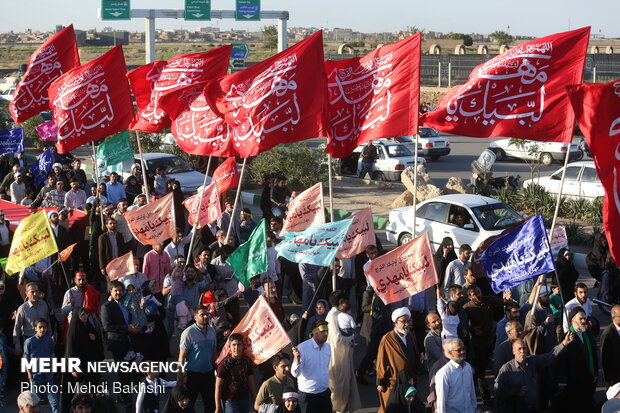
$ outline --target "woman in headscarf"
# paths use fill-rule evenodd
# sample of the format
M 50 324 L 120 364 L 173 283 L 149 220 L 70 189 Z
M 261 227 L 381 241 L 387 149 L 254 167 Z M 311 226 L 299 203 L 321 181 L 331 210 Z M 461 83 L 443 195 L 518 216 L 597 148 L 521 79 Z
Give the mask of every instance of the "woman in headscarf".
M 137 178 L 133 174 L 127 178 L 125 188 L 127 199 L 128 204 L 132 205 L 137 195 L 139 195 L 142 191 L 141 185 L 138 182 Z
M 422 413 L 426 410 L 424 404 L 417 395 L 416 387 L 413 387 L 414 379 L 409 371 L 405 369 L 400 372 L 399 373 L 393 389 L 388 400 L 385 411 L 387 413 Z
M 574 296 L 573 292 L 574 290 L 575 284 L 579 276 L 579 273 L 575 267 L 572 254 L 568 248 L 561 248 L 558 254 L 556 262 L 556 268 L 557 276 L 563 299 L 565 303 L 571 300 Z
M 143 337 L 144 343 L 148 345 L 143 346 L 144 355 L 148 360 L 161 361 L 166 361 L 169 355 L 169 342 L 164 323 L 166 312 L 165 308 L 152 293 L 152 285 L 155 283 L 151 280 L 143 283 L 141 290 L 142 300 L 141 305 L 147 321 L 147 327 L 144 332 Z
M 454 260 L 458 258 L 454 250 L 454 243 L 451 237 L 444 237 L 440 245 L 434 255 L 434 262 L 438 277 L 439 285 L 443 285 L 444 281 L 445 271 L 449 263 Z
M 315 314 L 310 317 L 305 317 L 308 319 L 304 333 L 304 335 L 301 339 L 301 341 L 307 340 L 310 336 L 311 331 L 313 326 L 316 321 L 321 320 L 325 320 L 328 312 L 330 308 L 327 300 L 323 299 L 318 299 L 315 305 Z
M 282 400 L 282 404 L 275 413 L 301 413 L 301 408 L 299 404 L 299 397 L 298 393 L 291 389 L 287 389 L 283 394 Z
M 173 193 L 173 198 L 175 218 L 176 226 L 180 228 L 184 233 L 186 222 L 185 215 L 185 208 L 183 202 L 185 198 L 180 185 L 179 181 L 175 179 L 172 179 L 167 183 L 169 191 Z
M 594 237 L 594 244 L 592 250 L 586 257 L 586 262 L 589 272 L 596 280 L 602 284 L 599 294 L 603 300 L 606 300 L 608 293 L 609 295 L 610 280 L 615 280 L 618 275 L 615 262 L 611 256 L 608 244 L 604 233 L 597 233 Z
M 187 391 L 184 387 L 177 385 L 172 389 L 169 397 L 161 413 L 195 413 L 194 407 L 190 406 L 189 400 L 190 401 Z

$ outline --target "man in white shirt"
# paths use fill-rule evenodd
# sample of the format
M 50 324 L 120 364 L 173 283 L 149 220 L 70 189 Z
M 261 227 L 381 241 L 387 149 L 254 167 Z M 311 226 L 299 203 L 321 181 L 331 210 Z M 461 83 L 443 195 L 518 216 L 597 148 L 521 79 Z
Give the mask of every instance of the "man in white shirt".
M 331 356 L 331 346 L 327 343 L 328 331 L 328 323 L 323 320 L 317 320 L 313 327 L 312 334 L 312 338 L 303 342 L 296 347 L 292 348 L 294 358 L 291 370 L 291 374 L 298 379 L 299 397 L 299 401 L 302 413 L 327 412 L 332 412 L 331 393 L 329 389 L 329 364 Z
M 18 204 L 22 201 L 25 195 L 26 191 L 26 187 L 23 181 L 22 173 L 18 171 L 14 175 L 14 182 L 10 186 L 11 202 Z
M 580 307 L 584 310 L 589 326 L 591 327 L 590 317 L 592 316 L 592 305 L 591 301 L 588 297 L 588 290 L 587 286 L 583 283 L 579 282 L 580 283 L 575 284 L 574 293 L 575 297 L 566 303 L 566 314 L 570 313 L 573 308 Z M 568 332 L 569 326 L 565 316 L 564 318 L 563 325 L 564 332 Z
M 444 285 L 445 294 L 448 295 L 448 290 L 450 286 L 455 284 L 463 286 L 465 283 L 465 270 L 471 266 L 470 260 L 469 262 L 472 252 L 472 248 L 467 244 L 462 244 L 459 249 L 459 257 L 448 264 L 445 272 Z
M 449 350 L 450 361 L 437 372 L 435 376 L 435 389 L 437 400 L 437 413 L 476 413 L 477 403 L 472 368 L 465 360 L 466 356 L 466 352 L 464 344 L 460 339 L 447 339 L 447 346 Z
M 70 183 L 71 188 L 65 195 L 65 207 L 72 210 L 79 209 L 83 209 L 87 199 L 86 194 L 83 190 L 79 188 L 79 182 L 73 178 Z

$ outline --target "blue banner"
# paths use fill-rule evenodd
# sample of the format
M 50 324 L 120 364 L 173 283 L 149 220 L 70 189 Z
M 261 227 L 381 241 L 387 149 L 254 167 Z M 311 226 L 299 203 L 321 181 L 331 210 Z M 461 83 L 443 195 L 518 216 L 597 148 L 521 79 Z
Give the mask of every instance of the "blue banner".
M 525 221 L 510 232 L 496 239 L 483 253 L 480 258 L 483 263 L 483 271 L 489 279 L 495 293 L 508 289 L 538 275 L 553 271 L 555 267 L 543 220 L 541 215 L 537 215 Z
M 4 130 L 0 131 L 0 153 L 15 153 L 24 151 L 24 147 L 23 145 L 24 141 L 23 128 L 12 129 Z
M 45 182 L 47 178 L 47 173 L 52 170 L 53 160 L 53 155 L 52 150 L 53 149 L 49 148 L 42 153 L 39 157 L 37 162 L 32 164 L 30 168 L 30 171 L 34 178 L 34 185 L 37 186 Z
M 292 262 L 312 264 L 322 266 L 329 266 L 334 259 L 350 227 L 352 220 L 349 219 L 341 221 L 313 226 L 301 232 L 291 233 L 286 233 L 284 240 L 277 245 L 278 256 L 282 256 Z

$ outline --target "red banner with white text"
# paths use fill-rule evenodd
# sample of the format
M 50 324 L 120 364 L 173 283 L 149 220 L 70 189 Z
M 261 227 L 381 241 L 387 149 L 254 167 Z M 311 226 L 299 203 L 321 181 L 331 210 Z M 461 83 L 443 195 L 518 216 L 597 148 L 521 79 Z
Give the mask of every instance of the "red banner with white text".
M 574 117 L 565 90 L 565 86 L 581 83 L 589 38 L 590 26 L 523 42 L 504 53 L 474 68 L 465 84 L 454 87 L 442 98 L 435 110 L 420 116 L 420 124 L 444 132 L 474 137 L 509 137 L 542 141 L 571 142 L 573 138 Z
M 204 189 L 201 187 L 196 195 L 194 195 L 184 200 L 183 204 L 188 211 L 189 212 L 188 221 L 194 227 L 199 206 L 200 206 L 199 222 L 198 229 L 203 227 L 212 222 L 216 221 L 222 217 L 222 213 L 216 184 L 212 183 Z M 200 205 L 200 197 L 203 197 L 202 205 Z
M 620 79 L 604 84 L 584 84 L 571 86 L 567 88 L 580 130 L 582 131 L 592 154 L 598 175 L 605 191 L 603 206 L 603 221 L 605 233 L 610 250 L 615 262 L 620 262 L 620 210 L 620 195 L 619 191 L 620 183 Z
M 214 171 L 212 179 L 217 184 L 218 193 L 222 193 L 232 188 L 236 188 L 239 184 L 239 174 L 235 157 L 230 157 L 216 168 L 216 170 Z

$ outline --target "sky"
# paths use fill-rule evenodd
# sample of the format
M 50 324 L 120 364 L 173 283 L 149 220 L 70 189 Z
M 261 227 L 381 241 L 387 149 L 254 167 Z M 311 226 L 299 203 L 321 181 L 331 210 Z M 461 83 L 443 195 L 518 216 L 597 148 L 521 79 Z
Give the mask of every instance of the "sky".
M 463 0 L 374 0 L 261 0 L 261 10 L 288 10 L 290 14 L 289 27 L 349 28 L 363 32 L 394 32 L 412 26 L 431 31 L 490 34 L 496 30 L 507 31 L 514 35 L 542 36 L 590 25 L 594 34 L 601 34 L 609 38 L 620 38 L 620 25 L 617 21 L 620 11 L 620 0 L 601 0 L 590 2 L 579 0 L 521 0 L 517 1 Z M 143 31 L 145 26 L 143 19 L 115 22 L 98 20 L 97 10 L 101 5 L 101 0 L 0 0 L 3 5 L 0 15 L 0 31 L 23 31 L 29 28 L 41 31 L 52 31 L 57 24 L 66 25 L 73 23 L 76 29 L 101 29 L 106 26 L 120 30 Z M 186 22 L 182 20 L 158 19 L 155 28 L 188 29 L 210 26 L 218 27 L 222 30 L 237 29 L 256 31 L 265 25 L 276 23 L 270 20 L 252 23 L 229 20 L 217 20 L 198 22 Z M 131 0 L 132 9 L 184 9 L 184 0 Z M 235 0 L 212 0 L 212 10 L 234 10 Z

